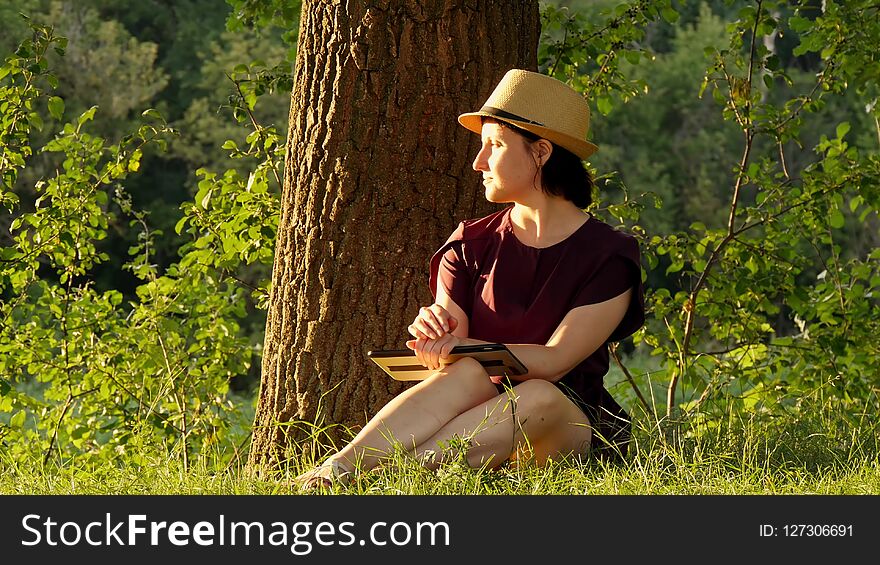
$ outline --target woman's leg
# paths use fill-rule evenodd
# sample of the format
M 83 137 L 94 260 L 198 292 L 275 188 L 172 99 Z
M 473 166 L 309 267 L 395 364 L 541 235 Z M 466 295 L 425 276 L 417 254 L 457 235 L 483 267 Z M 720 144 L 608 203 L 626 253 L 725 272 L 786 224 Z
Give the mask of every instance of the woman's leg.
M 439 451 L 444 443 L 456 436 L 469 439 L 469 447 L 466 455 L 468 464 L 472 467 L 487 465 L 497 467 L 520 451 L 527 451 L 540 465 L 550 458 L 571 454 L 584 455 L 589 451 L 591 436 L 590 422 L 585 414 L 552 383 L 537 379 L 522 382 L 512 389 L 481 404 L 453 419 L 416 448 L 416 454 L 428 468 L 436 468 L 441 462 L 428 456 L 431 451 Z M 446 459 L 456 457 L 456 452 L 446 452 Z
M 472 358 L 462 358 L 397 396 L 388 403 L 365 425 L 351 442 L 330 458 L 350 470 L 356 467 L 363 471 L 375 467 L 395 443 L 399 443 L 406 447 L 413 448 L 432 436 L 454 418 L 497 395 L 497 390 L 480 363 Z

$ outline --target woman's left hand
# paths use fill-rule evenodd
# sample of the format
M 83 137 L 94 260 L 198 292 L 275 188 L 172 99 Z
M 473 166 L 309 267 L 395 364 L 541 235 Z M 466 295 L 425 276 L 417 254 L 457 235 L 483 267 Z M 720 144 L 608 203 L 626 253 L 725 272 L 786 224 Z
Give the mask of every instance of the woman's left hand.
M 462 340 L 453 334 L 447 333 L 437 339 L 422 339 L 408 340 L 405 345 L 414 351 L 419 364 L 431 370 L 435 370 L 441 368 L 441 360 L 447 358 L 453 348 L 460 344 Z
M 445 308 L 439 304 L 435 303 L 427 307 L 420 308 L 419 313 L 413 322 L 408 328 L 408 332 L 414 337 L 418 339 L 439 339 L 443 334 L 454 332 L 458 326 L 458 320 Z

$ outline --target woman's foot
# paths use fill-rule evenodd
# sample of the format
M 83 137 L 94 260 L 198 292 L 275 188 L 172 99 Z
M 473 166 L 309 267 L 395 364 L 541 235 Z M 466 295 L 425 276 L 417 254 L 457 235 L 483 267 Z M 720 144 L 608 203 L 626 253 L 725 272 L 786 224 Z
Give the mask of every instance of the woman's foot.
M 298 486 L 301 490 L 311 491 L 321 488 L 330 489 L 334 484 L 347 485 L 350 481 L 352 472 L 345 468 L 339 461 L 332 459 L 328 459 L 319 466 L 312 469 L 301 474 L 294 479 L 294 484 Z

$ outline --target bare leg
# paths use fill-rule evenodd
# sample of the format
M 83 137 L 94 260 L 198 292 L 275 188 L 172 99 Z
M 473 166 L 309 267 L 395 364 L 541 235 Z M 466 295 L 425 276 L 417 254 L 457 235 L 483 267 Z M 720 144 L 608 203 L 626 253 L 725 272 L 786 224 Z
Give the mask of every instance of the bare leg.
M 370 420 L 351 442 L 331 458 L 350 470 L 356 468 L 363 471 L 374 468 L 397 442 L 411 448 L 424 442 L 456 417 L 496 396 L 497 390 L 480 363 L 471 358 L 464 358 L 439 371 L 430 377 L 397 396 L 387 404 Z
M 466 454 L 468 464 L 472 467 L 488 466 L 497 467 L 521 450 L 534 457 L 536 463 L 542 464 L 552 457 L 571 454 L 584 454 L 588 452 L 591 439 L 590 423 L 586 415 L 553 384 L 543 380 L 529 380 L 515 386 L 512 390 L 497 396 L 471 409 L 452 420 L 416 448 L 416 454 L 428 468 L 436 468 L 440 462 L 425 456 L 427 450 L 438 451 L 441 445 L 456 436 L 470 440 L 470 447 Z M 444 455 L 448 458 L 457 457 L 456 453 L 448 453 Z M 512 402 L 515 406 L 515 422 L 512 416 Z

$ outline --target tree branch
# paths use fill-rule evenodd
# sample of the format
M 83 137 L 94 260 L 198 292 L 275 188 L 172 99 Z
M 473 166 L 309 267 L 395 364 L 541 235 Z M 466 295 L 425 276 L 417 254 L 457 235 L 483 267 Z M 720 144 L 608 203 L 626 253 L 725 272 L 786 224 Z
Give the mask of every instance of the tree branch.
M 646 413 L 652 413 L 651 409 L 642 394 L 633 377 L 628 369 L 622 362 L 617 352 L 618 343 L 613 343 L 609 348 L 610 354 L 621 369 L 636 395 Z M 656 419 L 656 414 L 654 414 L 654 415 Z
M 741 190 L 744 183 L 746 167 L 748 162 L 754 139 L 754 133 L 750 120 L 750 110 L 754 61 L 757 39 L 757 31 L 761 16 L 761 9 L 763 0 L 758 0 L 751 41 L 745 93 L 746 102 L 744 120 L 748 120 L 743 123 L 745 139 L 745 144 L 731 200 L 730 211 L 728 222 L 728 232 L 724 239 L 714 249 L 699 278 L 683 307 L 686 312 L 686 318 L 682 345 L 679 349 L 679 357 L 678 368 L 670 380 L 667 397 L 667 414 L 671 416 L 674 406 L 675 392 L 679 379 L 687 372 L 689 359 L 687 354 L 692 336 L 698 295 L 705 284 L 714 265 L 719 259 L 723 250 L 736 235 L 735 226 L 735 218 Z

